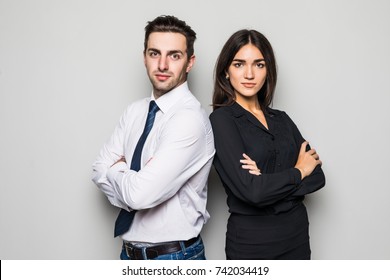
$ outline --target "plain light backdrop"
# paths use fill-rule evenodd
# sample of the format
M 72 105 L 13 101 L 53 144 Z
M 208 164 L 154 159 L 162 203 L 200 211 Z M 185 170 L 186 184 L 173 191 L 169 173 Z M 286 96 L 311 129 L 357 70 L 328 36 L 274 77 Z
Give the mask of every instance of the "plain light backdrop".
M 213 85 L 213 72 L 215 61 L 223 44 L 232 33 L 243 28 L 256 29 L 267 36 L 274 48 L 278 64 L 279 79 L 273 107 L 286 111 L 297 124 L 303 135 L 320 154 L 327 180 L 326 187 L 305 200 L 309 212 L 312 259 L 390 259 L 390 182 L 390 121 L 390 1 L 386 0 L 268 0 L 159 1 L 91 0 L 0 0 L 0 259 L 119 259 L 121 240 L 113 238 L 113 226 L 118 210 L 112 207 L 91 181 L 91 165 L 103 144 L 111 134 L 122 113 L 130 102 L 150 95 L 151 89 L 143 63 L 144 27 L 148 21 L 165 14 L 174 15 L 186 21 L 197 32 L 198 38 L 195 43 L 196 63 L 190 74 L 190 87 L 209 114 Z M 226 197 L 216 173 L 213 169 L 209 179 L 208 209 L 212 217 L 202 232 L 208 259 L 223 259 L 227 216 Z

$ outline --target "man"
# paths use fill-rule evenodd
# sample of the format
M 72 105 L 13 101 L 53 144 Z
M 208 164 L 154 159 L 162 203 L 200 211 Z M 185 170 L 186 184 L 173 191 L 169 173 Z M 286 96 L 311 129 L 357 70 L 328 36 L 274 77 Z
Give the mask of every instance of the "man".
M 213 135 L 208 117 L 200 104 L 188 89 L 187 76 L 195 61 L 193 45 L 197 35 L 186 23 L 172 16 L 161 16 L 148 23 L 145 28 L 144 61 L 149 78 L 153 87 L 152 95 L 129 105 L 109 141 L 105 144 L 93 166 L 93 180 L 104 193 L 114 206 L 121 208 L 116 224 L 116 235 L 121 235 L 124 242 L 120 259 L 205 259 L 203 242 L 199 234 L 203 225 L 210 218 L 206 209 L 207 189 L 207 180 L 215 151 Z

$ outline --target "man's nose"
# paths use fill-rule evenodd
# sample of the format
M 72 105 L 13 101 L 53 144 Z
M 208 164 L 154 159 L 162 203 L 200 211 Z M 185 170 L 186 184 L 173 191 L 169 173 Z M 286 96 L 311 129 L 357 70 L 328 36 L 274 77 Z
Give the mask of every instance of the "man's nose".
M 158 66 L 160 71 L 164 71 L 168 69 L 168 61 L 166 57 L 161 56 L 159 61 L 159 65 Z

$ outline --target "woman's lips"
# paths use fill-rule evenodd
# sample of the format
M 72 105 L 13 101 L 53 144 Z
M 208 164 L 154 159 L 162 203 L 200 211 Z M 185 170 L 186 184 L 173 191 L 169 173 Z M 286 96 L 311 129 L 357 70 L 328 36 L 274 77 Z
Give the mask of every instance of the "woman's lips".
M 247 88 L 252 88 L 256 86 L 256 83 L 242 83 L 243 86 Z

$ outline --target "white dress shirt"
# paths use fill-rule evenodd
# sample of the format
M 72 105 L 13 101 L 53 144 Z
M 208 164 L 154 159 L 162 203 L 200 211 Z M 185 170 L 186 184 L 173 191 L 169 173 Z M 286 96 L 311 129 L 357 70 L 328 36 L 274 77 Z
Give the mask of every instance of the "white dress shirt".
M 149 103 L 153 96 L 134 102 L 128 106 L 109 141 L 105 144 L 93 165 L 93 180 L 113 205 L 124 209 L 137 211 L 129 231 L 122 235 L 123 239 L 129 241 L 154 243 L 178 240 L 186 240 L 197 236 L 209 218 L 209 214 L 206 209 L 207 195 L 207 182 L 215 151 L 212 129 L 207 115 L 197 100 L 190 92 L 186 82 L 178 87 L 158 98 L 156 102 L 160 110 L 156 114 L 154 125 L 147 138 L 143 148 L 141 159 L 141 169 L 137 172 L 130 169 L 131 160 L 137 143 L 143 131 L 148 111 Z M 122 162 L 113 164 L 124 155 L 127 163 Z

